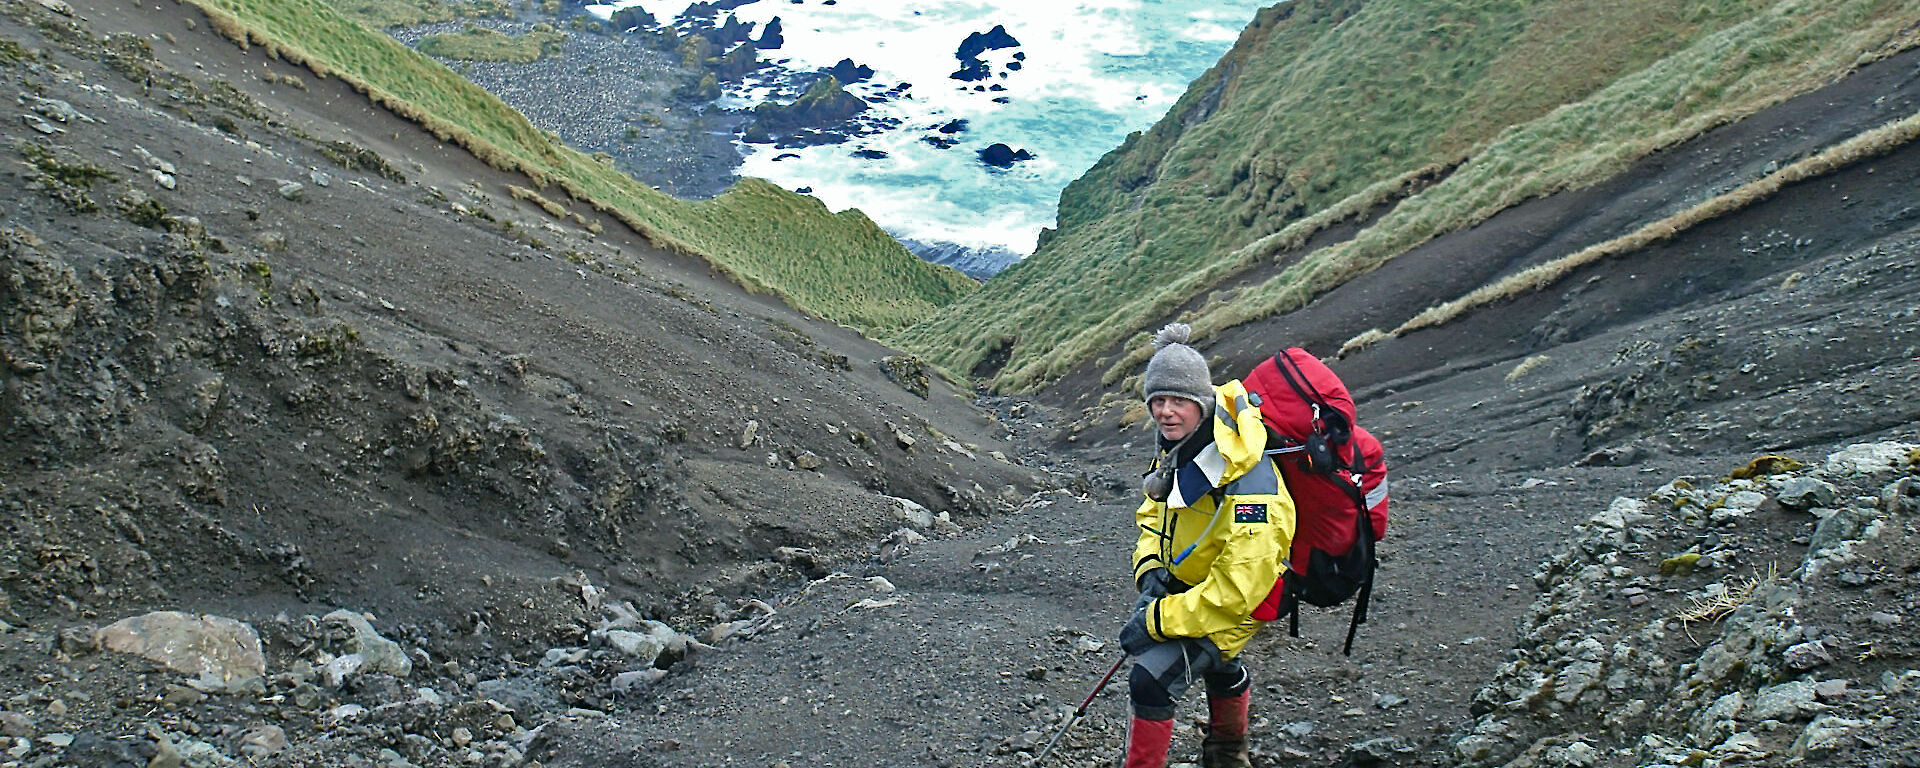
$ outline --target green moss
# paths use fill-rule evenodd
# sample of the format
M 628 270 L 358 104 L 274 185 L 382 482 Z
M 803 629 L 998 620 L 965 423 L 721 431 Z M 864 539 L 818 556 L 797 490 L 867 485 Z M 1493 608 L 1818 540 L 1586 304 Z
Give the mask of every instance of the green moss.
M 14 41 L 6 39 L 0 39 L 0 60 L 10 64 L 17 64 L 29 62 L 38 58 L 36 53 Z
M 930 381 L 926 365 L 917 357 L 910 355 L 885 356 L 878 361 L 879 367 L 888 379 L 909 392 L 925 399 L 929 395 Z
M 51 148 L 27 141 L 18 141 L 15 145 L 17 151 L 37 174 L 32 180 L 30 186 L 38 188 L 76 214 L 99 212 L 100 206 L 90 196 L 91 186 L 98 181 L 112 181 L 118 178 L 114 173 L 85 162 L 67 150 Z
M 168 229 L 167 208 L 158 201 L 141 194 L 135 199 L 122 200 L 121 213 L 128 221 L 142 227 L 159 230 Z
M 1764 455 L 1756 458 L 1739 468 L 1732 471 L 1729 476 L 1732 479 L 1751 479 L 1762 476 L 1787 473 L 1804 468 L 1805 464 L 1789 457 L 1778 455 Z
M 1688 552 L 1663 560 L 1659 568 L 1661 575 L 1678 576 L 1684 576 L 1691 575 L 1695 570 L 1701 557 L 1700 553 Z
M 371 150 L 344 140 L 322 143 L 315 150 L 343 168 L 350 170 L 366 170 L 371 171 L 390 181 L 404 183 L 407 178 L 377 153 Z

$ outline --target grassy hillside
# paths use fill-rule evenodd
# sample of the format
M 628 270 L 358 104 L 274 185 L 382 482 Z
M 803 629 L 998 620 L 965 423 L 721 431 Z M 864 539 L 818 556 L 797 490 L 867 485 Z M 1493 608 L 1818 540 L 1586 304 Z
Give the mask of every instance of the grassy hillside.
M 1199 79 L 1161 122 L 1108 155 L 1062 194 L 1058 232 L 1043 237 L 1039 251 L 970 297 L 894 338 L 947 369 L 987 376 L 998 389 L 1028 389 L 1081 367 L 1183 307 L 1203 334 L 1300 307 L 1320 293 L 1438 235 L 1464 228 L 1529 198 L 1595 183 L 1655 150 L 1831 81 L 1869 57 L 1912 44 L 1920 0 L 1724 0 L 1612 3 L 1595 0 L 1300 0 L 1264 10 L 1220 63 Z M 1383 207 L 1388 213 L 1350 240 L 1277 266 L 1273 262 L 1328 225 Z M 1276 275 L 1222 299 L 1208 294 L 1261 267 Z M 1103 360 L 1109 380 L 1125 373 L 1138 359 Z
M 776 293 L 793 305 L 868 331 L 909 324 L 972 290 L 973 282 L 951 268 L 932 266 L 914 257 L 857 211 L 834 213 L 817 201 L 756 181 L 745 181 L 712 200 L 693 202 L 674 199 L 637 182 L 597 159 L 558 144 L 497 98 L 430 59 L 361 24 L 353 22 L 319 0 L 191 0 L 210 15 L 223 33 L 239 42 L 266 46 L 279 56 L 326 76 L 338 76 L 385 106 L 465 148 L 495 167 L 523 172 L 536 181 L 618 217 L 660 246 L 700 255 L 750 289 Z

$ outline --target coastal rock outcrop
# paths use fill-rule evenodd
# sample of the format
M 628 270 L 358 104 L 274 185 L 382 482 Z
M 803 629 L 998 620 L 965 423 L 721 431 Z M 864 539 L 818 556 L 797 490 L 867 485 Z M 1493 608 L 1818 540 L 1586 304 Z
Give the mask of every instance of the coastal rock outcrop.
M 991 167 L 1003 169 L 1010 168 L 1016 163 L 1034 159 L 1035 155 L 1025 149 L 1016 149 L 1004 143 L 995 143 L 979 151 L 979 158 L 982 163 Z
M 961 63 L 960 68 L 948 77 L 964 82 L 970 82 L 988 79 L 992 76 L 990 65 L 979 57 L 987 51 L 1020 47 L 1020 42 L 1009 33 L 1003 25 L 996 25 L 986 33 L 974 32 L 964 39 L 956 51 L 955 56 Z M 1020 58 L 1025 58 L 1019 54 L 1014 54 Z
M 864 101 L 845 90 L 838 79 L 828 75 L 817 81 L 801 96 L 790 104 L 767 102 L 757 105 L 752 112 L 753 122 L 745 133 L 748 141 L 765 141 L 807 133 L 817 133 L 818 129 L 848 120 L 869 108 Z M 830 140 L 815 143 L 827 143 L 843 140 L 845 136 L 835 136 Z

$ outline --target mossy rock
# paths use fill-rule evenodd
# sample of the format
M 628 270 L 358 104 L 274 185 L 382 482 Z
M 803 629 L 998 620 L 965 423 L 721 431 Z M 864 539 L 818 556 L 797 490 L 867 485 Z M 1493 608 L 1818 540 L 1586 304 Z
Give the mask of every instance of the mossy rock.
M 1684 576 L 1691 575 L 1697 568 L 1701 555 L 1696 552 L 1687 552 L 1663 560 L 1660 566 L 1661 575 L 1678 576 Z
M 919 397 L 924 398 L 929 396 L 930 380 L 926 365 L 918 357 L 911 355 L 899 355 L 882 358 L 877 363 L 884 374 L 891 381 Z
M 1804 468 L 1805 464 L 1789 457 L 1769 454 L 1756 458 L 1730 474 L 1730 479 L 1751 479 L 1762 476 L 1787 473 Z

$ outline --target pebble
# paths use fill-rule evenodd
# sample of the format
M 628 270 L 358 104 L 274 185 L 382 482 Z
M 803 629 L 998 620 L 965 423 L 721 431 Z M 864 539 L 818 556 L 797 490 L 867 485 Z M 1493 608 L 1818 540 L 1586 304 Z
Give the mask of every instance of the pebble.
M 33 722 L 26 715 L 9 711 L 0 711 L 0 733 L 11 737 L 24 738 L 31 737 L 34 731 Z

